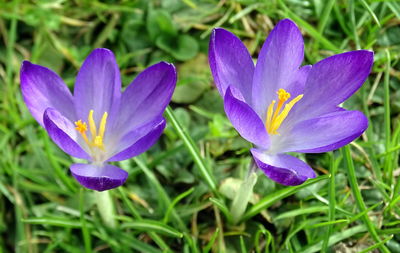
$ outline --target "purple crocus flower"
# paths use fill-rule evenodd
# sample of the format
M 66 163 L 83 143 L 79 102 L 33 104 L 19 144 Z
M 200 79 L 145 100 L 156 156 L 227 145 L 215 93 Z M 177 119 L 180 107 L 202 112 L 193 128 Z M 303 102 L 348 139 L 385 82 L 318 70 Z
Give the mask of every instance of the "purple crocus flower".
M 111 189 L 123 185 L 129 173 L 107 162 L 124 160 L 140 154 L 150 148 L 162 134 L 166 122 L 162 115 L 170 100 L 176 84 L 176 72 L 173 65 L 165 62 L 161 62 L 150 67 L 141 72 L 122 94 L 121 87 L 120 72 L 113 53 L 107 49 L 95 49 L 85 60 L 77 76 L 73 95 L 58 75 L 47 68 L 24 61 L 21 68 L 21 87 L 24 100 L 30 112 L 40 125 L 44 127 L 54 142 L 66 153 L 75 157 L 88 160 L 89 164 L 74 163 L 70 168 L 71 172 L 81 185 L 99 191 Z
M 337 106 L 359 89 L 369 75 L 373 62 L 373 52 L 364 50 L 353 51 L 329 57 L 313 65 L 300 66 L 304 57 L 304 46 L 301 32 L 291 20 L 286 19 L 279 22 L 269 35 L 262 48 L 255 66 L 249 53 L 241 41 L 233 34 L 221 28 L 214 29 L 210 40 L 209 61 L 213 76 L 220 95 L 224 98 L 224 106 L 227 116 L 241 136 L 256 146 L 250 150 L 257 165 L 269 178 L 283 185 L 297 185 L 316 176 L 312 168 L 302 161 L 285 153 L 290 152 L 313 153 L 327 152 L 341 147 L 349 143 L 362 134 L 368 126 L 367 118 L 360 111 L 349 111 Z

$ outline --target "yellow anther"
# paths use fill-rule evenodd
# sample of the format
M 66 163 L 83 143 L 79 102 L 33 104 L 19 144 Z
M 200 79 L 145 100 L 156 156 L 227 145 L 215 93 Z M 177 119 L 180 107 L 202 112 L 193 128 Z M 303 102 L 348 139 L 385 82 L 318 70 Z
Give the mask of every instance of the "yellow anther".
M 288 100 L 291 96 L 291 94 L 287 92 L 287 91 L 283 89 L 279 89 L 277 92 L 279 100 L 284 102 Z
M 75 122 L 76 129 L 75 127 L 75 129 L 82 134 L 83 133 L 87 131 L 87 125 L 86 123 L 81 121 L 82 120 L 79 120 Z
M 107 112 L 104 113 L 100 122 L 99 132 L 97 129 L 96 124 L 93 117 L 94 111 L 90 110 L 88 117 L 89 128 L 91 135 L 91 140 L 87 137 L 86 133 L 88 129 L 86 122 L 82 122 L 82 120 L 79 120 L 75 122 L 76 128 L 76 130 L 80 133 L 87 144 L 90 148 L 95 147 L 96 147 L 104 151 L 104 147 L 103 140 L 106 128 L 106 126 L 108 114 Z
M 281 113 L 281 110 L 283 105 L 291 96 L 291 94 L 287 92 L 283 89 L 279 89 L 277 93 L 279 99 L 277 107 L 275 111 L 274 110 L 274 106 L 276 102 L 275 100 L 272 101 L 268 108 L 267 114 L 266 117 L 266 128 L 269 134 L 275 134 L 273 135 L 279 134 L 277 131 L 281 125 L 282 123 L 288 115 L 293 106 L 303 97 L 303 94 L 299 95 L 285 105 L 285 106 Z

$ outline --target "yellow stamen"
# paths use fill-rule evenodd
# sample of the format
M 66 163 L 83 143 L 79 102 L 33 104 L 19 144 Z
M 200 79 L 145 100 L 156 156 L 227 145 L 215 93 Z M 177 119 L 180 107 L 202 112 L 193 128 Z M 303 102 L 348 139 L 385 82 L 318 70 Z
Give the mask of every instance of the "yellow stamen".
M 278 104 L 276 109 L 274 112 L 274 106 L 276 102 L 275 100 L 272 101 L 268 108 L 266 119 L 266 128 L 269 134 L 275 134 L 273 135 L 279 134 L 277 131 L 281 125 L 282 123 L 288 115 L 293 106 L 301 99 L 302 99 L 303 95 L 299 95 L 295 98 L 285 105 L 285 106 L 281 113 L 281 110 L 283 105 L 291 96 L 292 95 L 283 89 L 279 89 L 277 93 L 278 95 Z
M 87 125 L 86 123 L 81 121 L 82 120 L 79 120 L 75 122 L 76 128 L 75 128 L 82 136 L 85 142 L 89 145 L 90 145 L 90 143 L 87 137 L 86 133 L 87 129 Z
M 93 117 L 94 111 L 90 110 L 88 117 L 89 128 L 91 135 L 91 140 L 87 137 L 86 133 L 88 129 L 86 122 L 82 122 L 82 120 L 75 121 L 76 129 L 82 136 L 84 140 L 90 148 L 95 147 L 96 147 L 104 151 L 105 149 L 103 141 L 104 135 L 105 133 L 108 114 L 107 112 L 104 113 L 100 122 L 99 132 L 97 129 L 96 124 Z
M 104 133 L 105 131 L 106 125 L 108 114 L 109 113 L 105 112 L 102 117 L 100 124 L 99 131 L 99 137 L 100 135 L 102 139 L 104 137 Z
M 97 136 L 97 129 L 93 116 L 94 110 L 90 110 L 88 118 L 88 122 L 89 124 L 90 130 L 92 137 Z

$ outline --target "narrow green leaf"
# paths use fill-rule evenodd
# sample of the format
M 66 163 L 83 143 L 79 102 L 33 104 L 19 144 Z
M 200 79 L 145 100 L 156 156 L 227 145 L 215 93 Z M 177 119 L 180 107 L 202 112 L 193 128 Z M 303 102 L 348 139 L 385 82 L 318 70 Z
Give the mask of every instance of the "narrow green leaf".
M 358 185 L 354 166 L 353 161 L 351 157 L 350 149 L 349 145 L 346 145 L 346 146 L 342 148 L 343 155 L 345 159 L 345 162 L 347 170 L 349 183 L 358 208 L 361 212 L 366 210 L 367 209 L 362 197 L 361 192 Z M 381 242 L 379 237 L 376 231 L 374 224 L 370 221 L 369 217 L 366 213 L 361 217 L 363 217 L 363 221 L 365 224 L 374 241 L 378 243 Z M 386 253 L 390 253 L 388 249 L 383 245 L 379 245 L 381 246 L 379 247 L 382 251 Z
M 173 237 L 182 238 L 183 234 L 175 229 L 169 226 L 157 221 L 152 220 L 148 220 L 142 219 L 143 220 L 127 222 L 122 224 L 121 223 L 121 228 L 125 229 L 126 228 L 130 228 L 138 230 L 147 232 L 150 231 L 162 233 L 168 236 Z
M 207 167 L 206 164 L 201 156 L 197 146 L 196 145 L 193 140 L 187 132 L 181 125 L 175 116 L 173 110 L 169 107 L 167 107 L 166 112 L 167 117 L 177 132 L 180 137 L 183 141 L 189 152 L 192 156 L 204 179 L 207 184 L 214 193 L 217 193 L 215 180 L 211 172 Z
M 208 199 L 216 206 L 217 206 L 219 210 L 223 213 L 226 218 L 228 222 L 228 223 L 232 223 L 232 217 L 231 213 L 228 208 L 221 200 L 211 197 Z
M 82 227 L 82 223 L 78 220 L 73 220 L 65 218 L 61 218 L 57 217 L 58 218 L 46 217 L 42 217 L 40 218 L 34 218 L 22 219 L 22 222 L 31 224 L 44 225 L 56 226 L 60 227 L 71 228 L 80 228 Z
M 393 235 L 390 235 L 390 236 L 386 238 L 380 242 L 373 245 L 359 252 L 360 253 L 366 253 L 374 250 L 375 249 L 376 249 L 384 244 L 393 238 Z
M 242 220 L 246 220 L 256 215 L 267 208 L 275 203 L 280 200 L 294 194 L 300 190 L 320 181 L 328 179 L 329 176 L 325 175 L 324 176 L 320 176 L 314 179 L 310 179 L 301 185 L 289 187 L 287 187 L 283 189 L 266 196 L 262 199 L 256 204 L 251 207 L 244 215 L 242 219 Z
M 274 220 L 284 219 L 288 218 L 292 218 L 301 215 L 313 213 L 320 212 L 326 213 L 324 212 L 328 211 L 329 207 L 325 206 L 311 206 L 313 207 L 309 207 L 298 209 L 297 209 L 283 213 L 274 218 Z
M 203 249 L 203 253 L 208 253 L 211 249 L 214 244 L 217 237 L 220 231 L 219 228 L 216 228 L 216 229 L 211 237 L 210 241 L 207 244 Z

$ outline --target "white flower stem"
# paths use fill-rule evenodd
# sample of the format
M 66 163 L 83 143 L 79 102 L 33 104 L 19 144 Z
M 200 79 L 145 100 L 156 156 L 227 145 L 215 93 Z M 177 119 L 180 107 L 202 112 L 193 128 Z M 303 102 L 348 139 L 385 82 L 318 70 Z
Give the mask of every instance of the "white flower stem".
M 114 204 L 111 198 L 109 191 L 105 191 L 99 192 L 95 192 L 96 197 L 96 201 L 98 210 L 103 221 L 108 227 L 115 228 L 117 224 L 116 225 L 115 216 L 115 209 Z
M 248 174 L 244 180 L 241 184 L 235 197 L 232 203 L 231 210 L 232 217 L 233 219 L 233 223 L 236 224 L 239 222 L 246 209 L 248 203 L 253 193 L 253 188 L 257 181 L 256 167 L 252 161 L 252 163 Z

